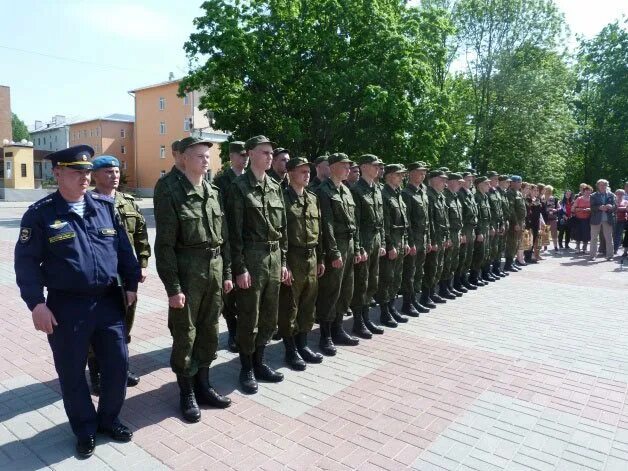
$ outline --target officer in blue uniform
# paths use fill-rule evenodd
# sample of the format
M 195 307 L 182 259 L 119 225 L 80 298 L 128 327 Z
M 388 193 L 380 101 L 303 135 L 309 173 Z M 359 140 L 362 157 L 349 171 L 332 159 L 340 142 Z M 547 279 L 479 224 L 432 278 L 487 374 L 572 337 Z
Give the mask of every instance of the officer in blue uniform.
M 49 154 L 59 187 L 58 191 L 34 203 L 23 216 L 18 240 L 15 250 L 15 273 L 21 296 L 31 311 L 35 329 L 47 333 L 60 383 L 64 405 L 72 429 L 77 438 L 77 453 L 82 457 L 92 456 L 95 446 L 95 433 L 103 433 L 118 441 L 129 441 L 133 433 L 119 421 L 118 416 L 125 398 L 128 360 L 124 320 L 125 302 L 128 306 L 135 301 L 140 274 L 140 268 L 123 226 L 115 213 L 113 198 L 87 191 L 92 167 L 90 160 L 94 152 L 91 147 L 82 145 Z M 88 350 L 91 343 L 101 367 L 101 393 L 97 411 L 92 403 L 84 371 Z

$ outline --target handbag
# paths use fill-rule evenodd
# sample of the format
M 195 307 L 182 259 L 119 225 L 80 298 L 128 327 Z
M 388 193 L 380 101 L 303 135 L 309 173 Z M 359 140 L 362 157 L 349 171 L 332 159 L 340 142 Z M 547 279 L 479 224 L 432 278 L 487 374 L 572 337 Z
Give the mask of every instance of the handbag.
M 532 248 L 533 242 L 533 238 L 532 233 L 530 229 L 524 229 L 522 236 L 522 250 L 526 251 L 527 250 L 531 250 Z

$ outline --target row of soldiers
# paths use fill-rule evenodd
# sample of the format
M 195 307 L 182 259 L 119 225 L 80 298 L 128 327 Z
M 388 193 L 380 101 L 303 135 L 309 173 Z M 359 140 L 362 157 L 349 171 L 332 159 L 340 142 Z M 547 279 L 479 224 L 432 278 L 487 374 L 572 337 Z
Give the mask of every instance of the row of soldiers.
M 514 260 L 520 242 L 526 211 L 520 188 L 522 178 L 501 176 L 494 172 L 479 177 L 472 172 L 456 173 L 445 168 L 431 169 L 423 162 L 385 165 L 376 155 L 366 154 L 353 161 L 343 152 L 317 158 L 312 164 L 306 158 L 291 158 L 287 149 L 279 148 L 265 136 L 256 136 L 245 142 L 230 142 L 230 166 L 209 183 L 205 177 L 209 166 L 209 142 L 191 136 L 173 144 L 174 168 L 156 184 L 154 197 L 156 228 L 155 254 L 158 273 L 170 298 L 168 324 L 173 336 L 171 364 L 180 388 L 180 405 L 184 419 L 193 422 L 200 420 L 199 403 L 217 407 L 229 407 L 230 399 L 217 393 L 209 381 L 209 366 L 215 357 L 218 341 L 218 321 L 221 311 L 227 321 L 230 349 L 239 353 L 241 368 L 239 379 L 244 393 L 256 393 L 259 381 L 280 382 L 284 376 L 264 362 L 264 352 L 276 329 L 284 344 L 286 365 L 297 372 L 336 354 L 338 346 L 359 344 L 359 339 L 369 339 L 439 305 L 521 269 Z M 320 325 L 319 353 L 308 347 L 308 335 L 316 322 Z M 344 183 L 357 163 L 361 175 L 350 187 Z M 352 335 L 344 330 L 343 319 L 353 315 Z M 379 305 L 379 325 L 370 318 L 373 306 Z M 404 298 L 399 310 L 395 301 L 399 292 Z M 313 165 L 317 175 L 310 180 Z

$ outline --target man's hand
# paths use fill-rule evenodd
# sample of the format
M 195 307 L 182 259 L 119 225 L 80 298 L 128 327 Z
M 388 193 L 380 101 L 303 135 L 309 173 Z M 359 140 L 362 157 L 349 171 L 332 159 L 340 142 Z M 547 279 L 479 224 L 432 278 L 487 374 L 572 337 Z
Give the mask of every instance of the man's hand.
M 495 229 L 490 229 L 489 233 L 491 237 L 495 236 L 496 232 Z
M 430 245 L 430 250 L 431 252 L 435 252 L 439 250 L 439 246 L 437 245 Z
M 515 232 L 520 232 L 521 230 L 521 229 L 520 225 L 516 224 L 514 227 Z
M 366 262 L 368 259 L 368 254 L 365 252 L 361 254 L 361 262 Z
M 243 289 L 247 289 L 251 287 L 251 277 L 248 271 L 236 276 L 236 284 L 238 288 Z
M 386 255 L 386 251 L 385 247 L 380 247 L 379 252 L 379 256 L 382 257 Z
M 129 307 L 133 305 L 137 300 L 137 293 L 135 292 L 130 291 L 126 291 L 127 307 Z
M 411 246 L 410 249 L 410 251 L 409 255 L 414 256 L 417 254 L 417 250 L 416 246 Z
M 169 297 L 168 301 L 171 308 L 177 309 L 181 309 L 185 306 L 186 299 L 185 295 L 183 293 L 179 293 Z
M 325 264 L 323 263 L 319 263 L 317 266 L 317 277 L 319 278 L 323 276 L 325 272 Z
M 390 260 L 394 260 L 397 258 L 398 254 L 396 248 L 392 248 L 392 249 L 388 251 L 388 259 Z
M 476 237 L 476 242 L 483 242 L 484 240 L 484 235 L 482 234 L 478 234 Z
M 332 261 L 332 267 L 338 269 L 339 269 L 343 267 L 343 262 L 342 258 L 339 258 Z
M 362 262 L 362 256 L 360 255 L 354 255 L 353 260 L 354 264 L 358 264 Z
M 449 248 L 452 247 L 453 244 L 451 240 L 447 240 L 445 243 L 445 248 Z
M 461 245 L 466 244 L 467 242 L 466 237 L 465 235 L 461 235 L 461 242 L 460 240 Z
M 292 284 L 293 279 L 292 272 L 287 268 L 284 269 L 288 272 L 287 273 L 284 279 L 283 267 L 282 269 L 282 283 L 286 285 L 287 286 L 291 286 Z
M 233 290 L 234 285 L 232 280 L 224 280 L 223 283 L 223 291 L 226 295 L 227 294 Z
M 148 268 L 141 268 L 141 272 L 140 283 L 144 283 L 147 277 Z
M 53 327 L 58 325 L 56 320 L 53 314 L 44 302 L 36 305 L 32 312 L 32 317 L 34 326 L 36 330 L 41 331 L 49 335 L 53 333 Z
M 412 249 L 409 245 L 405 245 L 404 250 L 404 256 L 407 256 L 411 254 L 412 250 Z

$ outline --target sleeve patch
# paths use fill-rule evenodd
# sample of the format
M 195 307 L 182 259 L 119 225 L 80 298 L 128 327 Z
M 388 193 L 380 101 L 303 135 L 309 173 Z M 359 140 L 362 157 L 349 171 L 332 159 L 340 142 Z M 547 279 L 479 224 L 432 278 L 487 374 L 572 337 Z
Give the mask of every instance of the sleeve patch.
M 20 242 L 25 244 L 26 243 L 31 239 L 32 234 L 32 230 L 31 228 L 21 227 L 20 229 L 20 233 L 19 238 Z

